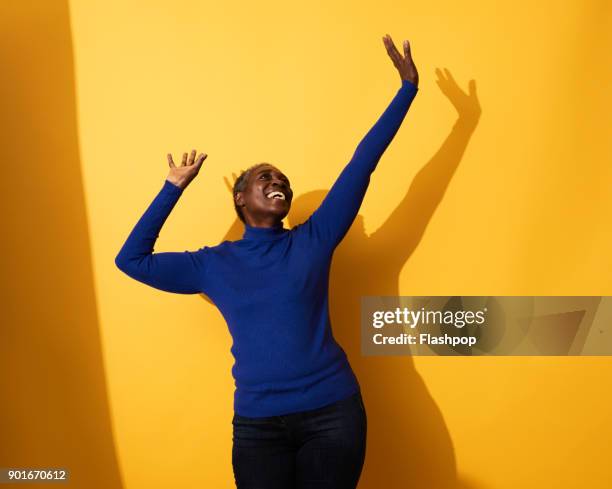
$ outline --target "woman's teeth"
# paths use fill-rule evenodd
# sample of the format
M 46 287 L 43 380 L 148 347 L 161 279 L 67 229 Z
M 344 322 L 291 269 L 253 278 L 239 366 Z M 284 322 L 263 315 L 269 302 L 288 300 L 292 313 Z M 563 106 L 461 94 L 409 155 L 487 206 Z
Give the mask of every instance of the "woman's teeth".
M 278 199 L 285 200 L 285 196 L 282 192 L 276 191 L 274 191 L 267 194 L 267 198 L 273 198 Z

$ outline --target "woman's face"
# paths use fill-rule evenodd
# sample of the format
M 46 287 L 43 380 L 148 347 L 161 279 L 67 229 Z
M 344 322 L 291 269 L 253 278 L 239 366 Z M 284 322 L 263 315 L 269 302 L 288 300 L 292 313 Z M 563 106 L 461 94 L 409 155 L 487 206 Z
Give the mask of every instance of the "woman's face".
M 273 166 L 266 164 L 255 169 L 250 173 L 245 190 L 236 194 L 236 201 L 238 205 L 242 207 L 242 211 L 247 222 L 259 222 L 263 219 L 273 218 L 274 221 L 280 221 L 288 214 L 291 204 L 293 195 L 288 178 L 279 170 Z

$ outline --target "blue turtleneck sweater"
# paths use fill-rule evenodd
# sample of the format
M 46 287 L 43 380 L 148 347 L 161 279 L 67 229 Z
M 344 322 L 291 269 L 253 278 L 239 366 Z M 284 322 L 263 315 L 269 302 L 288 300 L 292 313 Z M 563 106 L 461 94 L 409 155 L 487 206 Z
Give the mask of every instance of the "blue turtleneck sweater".
M 349 364 L 346 354 L 333 337 L 328 310 L 328 280 L 333 252 L 350 227 L 362 203 L 372 172 L 399 128 L 418 90 L 411 82 L 403 81 L 401 87 L 382 115 L 364 138 L 319 207 L 306 222 L 289 229 L 283 227 L 259 228 L 246 225 L 242 239 L 204 247 L 196 251 L 154 253 L 154 245 L 164 223 L 184 191 L 167 180 L 130 234 L 115 260 L 117 267 L 132 278 L 161 290 L 184 294 L 205 293 L 220 310 L 228 325 L 233 341 L 231 352 L 236 360 L 231 371 L 235 381 L 234 412 L 249 417 L 267 417 L 314 409 L 348 397 L 359 390 L 359 384 Z

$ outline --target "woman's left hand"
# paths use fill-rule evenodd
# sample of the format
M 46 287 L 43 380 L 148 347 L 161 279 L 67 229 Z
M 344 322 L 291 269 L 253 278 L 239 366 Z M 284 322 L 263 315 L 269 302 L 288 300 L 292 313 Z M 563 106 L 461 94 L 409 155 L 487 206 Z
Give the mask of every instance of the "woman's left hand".
M 411 55 L 410 44 L 408 40 L 404 40 L 403 43 L 404 56 L 401 55 L 397 49 L 390 35 L 386 34 L 383 38 L 383 41 L 390 57 L 398 71 L 402 80 L 408 80 L 416 86 L 418 87 L 419 75 Z

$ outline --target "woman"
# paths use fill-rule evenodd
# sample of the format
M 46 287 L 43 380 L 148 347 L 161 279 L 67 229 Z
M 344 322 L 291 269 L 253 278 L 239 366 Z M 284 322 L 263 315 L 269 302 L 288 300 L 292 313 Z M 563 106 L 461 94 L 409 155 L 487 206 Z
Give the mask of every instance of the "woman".
M 328 307 L 328 276 L 333 252 L 348 230 L 359 209 L 369 183 L 370 175 L 399 128 L 418 90 L 418 74 L 412 58 L 408 41 L 404 41 L 404 57 L 399 53 L 388 34 L 382 41 L 402 80 L 402 85 L 386 110 L 365 137 L 319 207 L 307 221 L 289 230 L 281 223 L 290 210 L 293 194 L 289 179 L 275 166 L 265 163 L 253 166 L 240 175 L 234 185 L 234 205 L 245 229 L 241 240 L 203 247 L 197 251 L 153 253 L 153 246 L 165 221 L 184 190 L 198 173 L 207 154 L 184 153 L 181 165 L 177 167 L 168 153 L 170 172 L 159 193 L 134 228 L 115 260 L 117 266 L 132 278 L 159 289 L 175 293 L 192 294 L 204 292 L 220 310 L 226 320 L 233 339 L 232 353 L 235 359 L 232 371 L 235 382 L 232 464 L 238 489 L 309 487 L 356 488 L 365 458 L 367 419 L 359 385 L 343 350 L 334 339 L 330 325 Z

